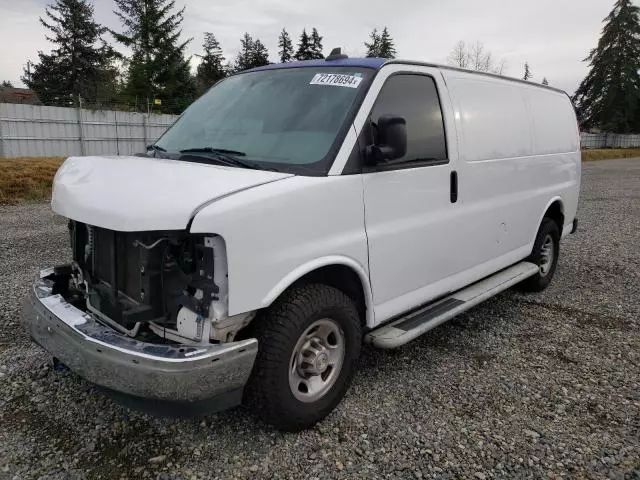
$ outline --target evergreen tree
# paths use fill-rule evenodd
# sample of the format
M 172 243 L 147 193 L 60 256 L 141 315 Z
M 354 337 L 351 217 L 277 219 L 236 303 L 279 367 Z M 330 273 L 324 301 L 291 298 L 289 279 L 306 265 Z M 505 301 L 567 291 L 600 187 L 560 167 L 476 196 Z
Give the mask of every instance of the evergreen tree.
M 278 42 L 278 46 L 280 49 L 278 53 L 281 63 L 291 62 L 294 53 L 292 41 L 288 33 L 284 28 L 280 34 Z
M 544 77 L 542 81 L 542 85 L 548 86 L 549 84 L 549 83 L 546 77 Z
M 241 47 L 237 57 L 235 61 L 235 71 L 242 71 L 251 68 L 252 62 L 252 56 L 254 48 L 254 41 L 249 33 L 245 33 L 241 40 Z
M 157 99 L 161 101 L 161 110 L 171 113 L 179 113 L 193 101 L 196 91 L 195 79 L 191 76 L 189 60 L 184 54 L 186 47 L 191 40 L 180 42 L 181 26 L 183 19 L 184 8 L 175 11 L 175 0 L 115 0 L 118 9 L 115 13 L 122 22 L 124 29 L 122 33 L 111 31 L 116 40 L 132 50 L 132 55 L 129 60 L 125 91 L 130 101 L 137 100 L 138 105 Z
M 269 64 L 268 55 L 268 50 L 258 38 L 254 41 L 250 34 L 245 33 L 241 41 L 241 48 L 235 63 L 235 71 L 241 71 Z
M 0 87 L 7 88 L 13 88 L 13 86 L 11 82 L 6 80 L 1 82 Z
M 213 34 L 209 32 L 205 32 L 203 45 L 204 55 L 201 56 L 202 60 L 197 69 L 196 80 L 199 95 L 205 92 L 208 88 L 221 79 L 225 77 L 227 73 L 225 70 L 223 53 L 219 43 Z
M 634 5 L 631 0 L 617 0 L 612 10 L 604 20 L 605 24 L 597 46 L 593 49 L 585 60 L 590 63 L 591 69 L 578 88 L 573 99 L 582 128 L 597 127 L 604 130 L 619 133 L 640 132 L 640 8 Z
M 312 30 L 311 39 L 311 59 L 323 59 L 324 57 L 323 53 L 322 38 L 319 34 L 315 26 Z
M 370 34 L 371 43 L 364 42 L 364 44 L 367 49 L 366 57 L 391 58 L 395 58 L 397 52 L 395 48 L 394 42 L 388 31 L 388 28 L 385 26 L 380 34 L 376 28 Z
M 251 68 L 267 65 L 270 63 L 268 57 L 268 50 L 264 44 L 257 38 L 254 43 L 251 58 L 252 63 Z
M 117 83 L 117 70 L 114 65 L 115 53 L 101 38 L 106 29 L 94 21 L 94 8 L 85 0 L 57 0 L 46 8 L 46 20 L 40 17 L 40 23 L 51 33 L 45 37 L 56 46 L 49 54 L 38 52 L 39 62 L 24 72 L 23 80 L 29 88 L 35 91 L 42 102 L 47 105 L 67 105 L 77 102 L 79 95 L 86 102 L 95 104 L 101 102 L 110 102 L 115 99 Z
M 524 72 L 523 79 L 528 81 L 528 80 L 532 78 L 532 75 L 528 62 L 525 62 L 524 68 L 525 68 Z
M 378 57 L 383 58 L 387 58 L 391 59 L 395 58 L 397 52 L 396 51 L 394 42 L 388 31 L 388 28 L 385 26 L 379 38 L 379 44 Z
M 375 27 L 370 35 L 371 43 L 364 42 L 365 47 L 367 48 L 366 57 L 378 57 L 380 49 L 380 35 Z
M 295 56 L 296 60 L 308 60 L 313 58 L 312 41 L 310 36 L 306 32 L 304 28 L 300 38 Z

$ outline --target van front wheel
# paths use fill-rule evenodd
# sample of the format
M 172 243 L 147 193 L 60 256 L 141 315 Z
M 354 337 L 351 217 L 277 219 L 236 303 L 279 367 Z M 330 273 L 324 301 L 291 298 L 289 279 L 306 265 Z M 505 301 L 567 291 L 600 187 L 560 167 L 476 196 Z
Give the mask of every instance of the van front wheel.
M 267 422 L 284 431 L 296 431 L 312 426 L 331 412 L 342 399 L 352 380 L 360 352 L 362 337 L 359 315 L 351 299 L 335 288 L 320 283 L 291 288 L 262 318 L 255 319 L 258 342 L 258 351 L 253 372 L 245 391 L 245 401 Z
M 560 233 L 556 222 L 551 219 L 545 217 L 542 222 L 535 240 L 533 249 L 531 254 L 526 260 L 538 266 L 538 273 L 521 282 L 518 286 L 521 290 L 531 292 L 539 292 L 545 289 L 549 284 L 555 272 L 559 255 L 560 241 Z

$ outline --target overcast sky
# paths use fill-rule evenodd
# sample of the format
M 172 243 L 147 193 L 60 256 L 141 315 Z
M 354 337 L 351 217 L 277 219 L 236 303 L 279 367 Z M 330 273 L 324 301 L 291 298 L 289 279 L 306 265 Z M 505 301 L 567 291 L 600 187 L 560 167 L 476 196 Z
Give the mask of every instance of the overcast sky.
M 313 1 L 302 0 L 175 0 L 178 6 L 186 5 L 183 33 L 184 38 L 193 37 L 187 53 L 199 53 L 204 31 L 212 31 L 221 43 L 226 57 L 232 59 L 238 51 L 240 38 L 246 30 L 269 48 L 271 61 L 277 61 L 277 36 L 284 26 L 296 41 L 302 28 L 316 27 L 324 38 L 325 55 L 332 47 L 340 46 L 351 56 L 363 56 L 364 43 L 373 27 L 389 26 L 400 58 L 446 63 L 447 56 L 458 41 L 482 41 L 495 57 L 506 59 L 506 75 L 522 77 L 524 61 L 529 62 L 536 82 L 547 76 L 551 85 L 573 92 L 587 71 L 587 65 L 582 61 L 596 44 L 602 29 L 602 20 L 612 8 L 614 0 L 336 0 Z M 23 67 L 28 59 L 37 60 L 37 50 L 49 51 L 52 47 L 44 38 L 44 30 L 37 18 L 43 15 L 47 0 L 0 0 L 0 79 L 19 85 Z M 119 28 L 113 0 L 94 0 L 97 21 L 115 29 Z

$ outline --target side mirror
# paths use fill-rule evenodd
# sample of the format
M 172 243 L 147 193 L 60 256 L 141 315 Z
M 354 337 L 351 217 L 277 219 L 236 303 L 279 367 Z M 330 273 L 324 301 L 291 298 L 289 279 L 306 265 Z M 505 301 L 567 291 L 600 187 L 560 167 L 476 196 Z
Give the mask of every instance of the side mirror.
M 378 144 L 369 146 L 367 150 L 367 156 L 370 163 L 376 164 L 401 158 L 406 155 L 407 147 L 407 140 L 406 121 L 403 117 L 392 115 L 384 115 L 378 118 L 377 129 Z

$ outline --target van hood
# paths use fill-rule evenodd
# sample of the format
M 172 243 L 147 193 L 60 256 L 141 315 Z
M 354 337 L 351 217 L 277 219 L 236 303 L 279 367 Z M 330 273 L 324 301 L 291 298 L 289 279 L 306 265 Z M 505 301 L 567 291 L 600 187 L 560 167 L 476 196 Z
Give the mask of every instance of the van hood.
M 292 174 L 206 164 L 168 159 L 130 156 L 95 156 L 91 157 L 70 157 L 61 166 L 54 179 L 51 205 L 54 212 L 65 217 L 92 225 L 118 231 L 180 230 L 186 228 L 190 220 L 201 207 L 223 197 L 264 184 L 290 177 Z

